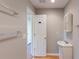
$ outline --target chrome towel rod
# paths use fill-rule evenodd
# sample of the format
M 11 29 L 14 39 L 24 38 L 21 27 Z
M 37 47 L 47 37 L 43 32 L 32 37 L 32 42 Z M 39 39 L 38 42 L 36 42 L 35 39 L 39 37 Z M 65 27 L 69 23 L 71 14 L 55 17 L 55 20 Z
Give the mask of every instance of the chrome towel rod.
M 0 41 L 10 40 L 11 39 L 16 38 L 20 39 L 22 37 L 22 33 L 19 31 L 15 31 L 17 32 L 10 32 L 4 33 L 0 33 Z
M 3 9 L 0 9 L 0 13 L 1 12 L 12 16 L 17 15 L 19 14 L 15 11 L 6 6 L 7 5 L 0 4 L 1 7 L 3 7 Z M 4 8 L 5 8 L 5 9 L 4 10 Z

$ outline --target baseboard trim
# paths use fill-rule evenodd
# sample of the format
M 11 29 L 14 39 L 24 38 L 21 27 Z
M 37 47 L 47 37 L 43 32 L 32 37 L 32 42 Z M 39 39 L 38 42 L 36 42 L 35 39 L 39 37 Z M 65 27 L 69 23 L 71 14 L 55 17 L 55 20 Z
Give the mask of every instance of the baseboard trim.
M 59 56 L 59 53 L 47 53 L 47 55 L 52 56 Z

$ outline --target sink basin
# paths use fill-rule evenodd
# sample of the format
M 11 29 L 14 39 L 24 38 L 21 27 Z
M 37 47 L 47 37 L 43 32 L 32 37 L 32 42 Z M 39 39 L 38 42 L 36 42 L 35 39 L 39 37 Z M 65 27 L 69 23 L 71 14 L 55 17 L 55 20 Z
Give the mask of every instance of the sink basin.
M 68 47 L 72 47 L 72 44 L 64 41 L 57 41 L 57 43 L 59 46 Z

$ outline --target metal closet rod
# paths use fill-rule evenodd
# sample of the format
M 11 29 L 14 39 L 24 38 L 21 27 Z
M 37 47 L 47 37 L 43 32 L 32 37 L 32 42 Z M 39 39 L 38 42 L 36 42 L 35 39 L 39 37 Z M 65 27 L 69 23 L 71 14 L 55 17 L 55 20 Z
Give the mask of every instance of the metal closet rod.
M 11 15 L 17 15 L 19 14 L 15 11 L 6 6 L 2 4 L 0 4 L 0 6 L 5 8 L 11 12 L 12 12 L 12 14 L 8 12 L 6 12 L 2 10 L 1 12 Z

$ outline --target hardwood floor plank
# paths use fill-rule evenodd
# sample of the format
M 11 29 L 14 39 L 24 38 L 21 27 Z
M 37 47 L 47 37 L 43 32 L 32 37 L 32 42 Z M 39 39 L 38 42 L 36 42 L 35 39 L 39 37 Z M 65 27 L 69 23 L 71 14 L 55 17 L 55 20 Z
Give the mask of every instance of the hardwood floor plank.
M 59 57 L 57 56 L 48 56 L 44 57 L 35 57 L 32 59 L 59 59 Z

